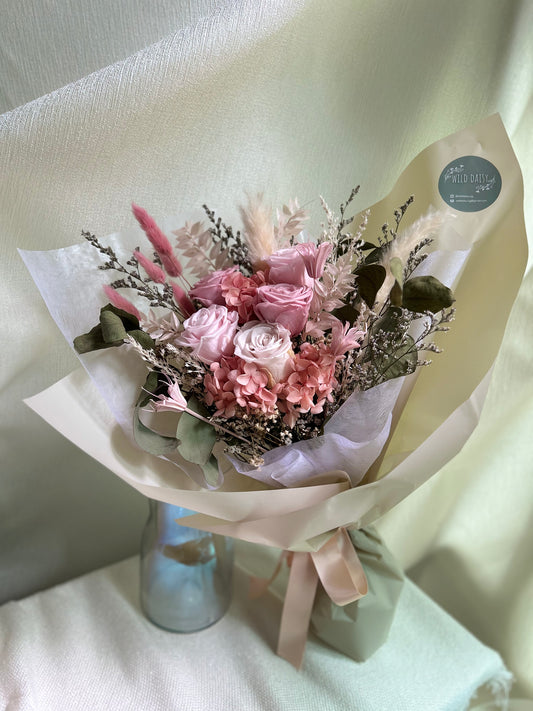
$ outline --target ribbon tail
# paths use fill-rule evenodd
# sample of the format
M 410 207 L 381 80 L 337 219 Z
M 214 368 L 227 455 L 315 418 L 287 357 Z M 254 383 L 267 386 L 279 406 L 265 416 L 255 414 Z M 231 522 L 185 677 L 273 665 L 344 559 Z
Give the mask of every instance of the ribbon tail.
M 269 587 L 276 578 L 280 571 L 283 561 L 286 560 L 289 564 L 290 562 L 292 554 L 287 551 L 283 551 L 271 576 L 267 579 L 255 576 L 250 576 L 249 595 L 249 599 L 257 599 L 266 593 Z
M 283 608 L 278 643 L 277 654 L 291 663 L 296 669 L 300 669 L 303 659 L 309 625 L 318 581 L 318 575 L 310 553 L 295 552 L 292 561 L 288 585 Z

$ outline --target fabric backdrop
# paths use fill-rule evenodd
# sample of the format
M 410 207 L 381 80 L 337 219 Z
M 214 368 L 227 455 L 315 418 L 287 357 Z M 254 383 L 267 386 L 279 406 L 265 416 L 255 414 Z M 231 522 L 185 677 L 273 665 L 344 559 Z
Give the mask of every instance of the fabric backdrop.
M 48 249 L 74 244 L 83 228 L 102 236 L 134 224 L 128 208 L 133 199 L 157 217 L 184 213 L 206 201 L 231 221 L 245 192 L 263 190 L 275 205 L 296 194 L 320 220 L 319 193 L 334 207 L 360 182 L 359 209 L 386 195 L 407 163 L 426 145 L 497 111 L 501 114 L 522 167 L 528 196 L 533 182 L 532 103 L 533 52 L 530 40 L 533 12 L 532 2 L 485 0 L 439 2 L 423 0 L 374 3 L 340 0 L 327 6 L 317 0 L 227 0 L 223 2 L 120 2 L 57 0 L 0 1 L 0 111 L 8 112 L 0 117 L 0 254 L 3 349 L 0 388 L 0 601 L 20 596 L 135 552 L 145 514 L 145 501 L 38 420 L 20 401 L 70 372 L 78 363 L 48 315 L 15 249 Z M 527 274 L 507 329 L 480 426 L 463 451 L 426 485 L 382 519 L 380 529 L 415 581 L 484 642 L 498 649 L 518 679 L 517 692 L 533 695 L 533 572 L 530 555 L 533 544 L 533 337 L 530 314 L 533 307 L 533 273 Z M 525 204 L 529 238 L 533 233 L 531 199 Z

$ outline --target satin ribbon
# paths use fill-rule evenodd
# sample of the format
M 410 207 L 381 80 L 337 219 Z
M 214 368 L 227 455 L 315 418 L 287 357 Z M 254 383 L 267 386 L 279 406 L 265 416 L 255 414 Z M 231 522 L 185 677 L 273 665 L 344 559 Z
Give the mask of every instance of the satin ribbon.
M 318 551 L 310 553 L 306 552 L 283 552 L 271 577 L 267 580 L 251 578 L 250 597 L 259 597 L 268 587 L 280 571 L 284 559 L 290 565 L 290 574 L 282 614 L 278 641 L 277 654 L 291 663 L 297 669 L 301 668 L 317 585 L 320 580 L 327 594 L 335 604 L 343 606 L 362 598 L 368 591 L 367 580 L 361 563 L 346 528 L 340 527 Z
M 267 592 L 268 588 L 274 581 L 280 572 L 283 562 L 286 561 L 288 566 L 291 566 L 294 553 L 290 551 L 283 551 L 280 556 L 277 564 L 271 576 L 267 579 L 250 575 L 250 581 L 248 597 L 253 600 L 257 599 Z

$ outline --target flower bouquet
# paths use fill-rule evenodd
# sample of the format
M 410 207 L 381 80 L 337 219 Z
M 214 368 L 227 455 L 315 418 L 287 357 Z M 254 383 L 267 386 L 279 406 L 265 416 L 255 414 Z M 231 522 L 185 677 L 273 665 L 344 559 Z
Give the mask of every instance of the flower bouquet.
M 491 367 L 525 262 L 517 164 L 498 117 L 492 117 L 475 128 L 440 141 L 416 158 L 387 199 L 353 216 L 356 188 L 336 214 L 323 202 L 325 220 L 319 233 L 309 236 L 304 229 L 306 214 L 296 201 L 282 207 L 274 221 L 266 202 L 253 196 L 241 210 L 242 230 L 236 231 L 204 206 L 206 220 L 159 226 L 145 210 L 133 205 L 134 215 L 148 241 L 139 249 L 139 230 L 101 240 L 85 232 L 86 243 L 53 253 L 22 253 L 54 316 L 114 415 L 111 420 L 85 378 L 71 378 L 28 401 L 32 407 L 76 443 L 149 497 L 189 508 L 199 513 L 182 520 L 185 525 L 287 550 L 291 568 L 277 652 L 299 667 L 310 617 L 319 637 L 358 660 L 368 657 L 386 638 L 402 582 L 401 572 L 371 524 L 426 480 L 458 452 L 477 423 Z M 443 354 L 427 368 L 453 318 L 455 297 L 459 308 Z M 497 296 L 482 289 L 496 275 L 507 282 L 508 292 Z M 492 324 L 467 345 L 473 323 L 485 324 L 489 313 Z M 498 259 L 505 236 L 507 260 Z

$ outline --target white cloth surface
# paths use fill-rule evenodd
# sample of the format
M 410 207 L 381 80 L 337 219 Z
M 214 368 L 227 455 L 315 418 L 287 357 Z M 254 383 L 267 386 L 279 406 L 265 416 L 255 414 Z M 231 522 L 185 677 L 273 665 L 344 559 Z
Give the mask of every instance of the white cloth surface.
M 405 585 L 388 642 L 365 663 L 359 664 L 310 637 L 303 668 L 300 673 L 273 652 L 280 613 L 280 603 L 271 593 L 253 602 L 246 599 L 247 577 L 236 569 L 235 594 L 228 614 L 211 628 L 189 635 L 172 634 L 154 627 L 141 614 L 138 602 L 138 558 L 132 558 L 18 602 L 9 603 L 0 610 L 3 664 L 0 670 L 0 700 L 9 711 L 134 711 L 234 711 L 352 710 L 381 711 L 465 711 L 476 692 L 492 682 L 496 691 L 504 687 L 508 676 L 498 655 L 485 647 L 408 581 Z
M 14 2 L 3 0 L 0 4 L 1 23 L 0 32 L 0 114 L 6 112 L 122 59 L 172 33 L 177 32 L 216 10 L 221 4 L 220 0 L 184 0 L 154 3 L 149 0 L 122 0 L 117 3 L 110 3 L 105 0 L 21 0 Z
M 0 296 L 3 338 L 0 385 L 0 600 L 20 596 L 135 552 L 146 509 L 141 498 L 67 442 L 23 406 L 22 398 L 37 393 L 78 366 L 48 315 L 15 250 L 58 248 L 78 241 L 81 228 L 102 236 L 133 224 L 128 205 L 133 199 L 158 217 L 183 213 L 207 201 L 231 221 L 245 190 L 263 189 L 276 205 L 296 194 L 304 204 L 323 193 L 333 207 L 345 198 L 354 183 L 362 182 L 359 209 L 387 194 L 402 169 L 426 145 L 499 110 L 524 171 L 526 195 L 532 196 L 532 2 L 389 0 L 380 4 L 351 0 L 325 4 L 316 0 L 240 0 L 206 3 L 130 1 L 118 5 L 99 0 L 26 0 L 2 4 L 0 91 L 4 108 L 37 99 L 0 117 Z M 400 505 L 381 522 L 388 543 L 420 585 L 485 642 L 498 649 L 517 677 L 517 689 L 533 697 L 533 576 L 530 553 L 533 546 L 532 403 L 533 334 L 530 327 L 533 304 L 533 276 L 530 272 L 523 284 L 496 367 L 480 428 L 468 445 L 435 479 Z M 525 213 L 531 240 L 533 201 L 529 197 Z M 40 95 L 76 78 L 80 80 L 39 99 Z M 88 74 L 139 49 L 133 56 Z M 316 202 L 310 205 L 314 219 L 320 214 Z

